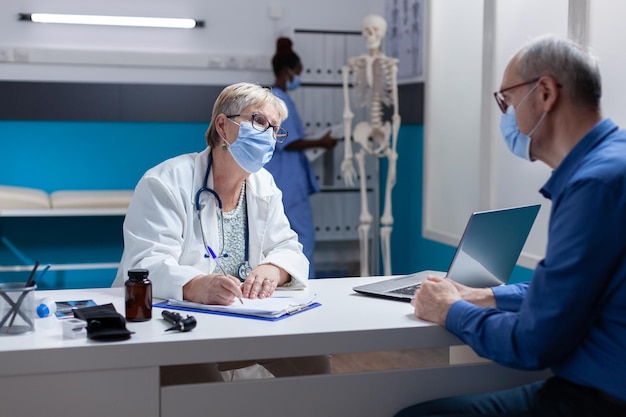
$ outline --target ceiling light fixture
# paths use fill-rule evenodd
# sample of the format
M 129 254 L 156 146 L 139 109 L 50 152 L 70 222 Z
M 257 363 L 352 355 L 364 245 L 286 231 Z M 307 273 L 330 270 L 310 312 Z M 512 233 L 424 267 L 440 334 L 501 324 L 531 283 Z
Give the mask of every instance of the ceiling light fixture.
M 143 27 L 173 28 L 188 29 L 204 27 L 204 21 L 198 21 L 193 19 L 179 18 L 132 17 L 118 16 L 62 14 L 35 13 L 20 13 L 18 20 L 39 23 L 83 24 L 86 25 L 103 25 L 120 26 Z

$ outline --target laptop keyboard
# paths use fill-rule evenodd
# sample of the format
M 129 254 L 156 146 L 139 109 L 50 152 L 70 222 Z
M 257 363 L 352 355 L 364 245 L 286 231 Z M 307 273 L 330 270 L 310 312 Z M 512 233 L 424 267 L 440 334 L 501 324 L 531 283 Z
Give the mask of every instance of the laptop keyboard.
M 408 295 L 414 295 L 415 291 L 420 287 L 421 283 L 416 284 L 405 287 L 389 291 L 391 293 L 401 294 Z

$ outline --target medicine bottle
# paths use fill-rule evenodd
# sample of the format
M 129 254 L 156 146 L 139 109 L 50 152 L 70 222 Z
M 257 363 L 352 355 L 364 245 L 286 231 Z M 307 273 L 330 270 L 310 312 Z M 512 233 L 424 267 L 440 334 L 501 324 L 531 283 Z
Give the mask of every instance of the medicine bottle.
M 37 316 L 40 318 L 44 318 L 56 313 L 56 304 L 50 297 L 45 297 L 40 300 L 36 309 Z
M 125 283 L 125 296 L 126 318 L 129 321 L 146 321 L 151 319 L 152 315 L 152 284 L 148 277 L 149 273 L 147 269 L 132 269 L 128 271 L 128 279 Z

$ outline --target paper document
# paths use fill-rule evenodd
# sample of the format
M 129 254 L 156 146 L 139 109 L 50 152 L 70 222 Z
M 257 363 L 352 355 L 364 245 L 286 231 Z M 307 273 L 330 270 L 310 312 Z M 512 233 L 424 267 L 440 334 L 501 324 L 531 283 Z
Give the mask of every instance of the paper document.
M 337 124 L 330 126 L 326 127 L 322 127 L 315 130 L 309 130 L 305 131 L 305 138 L 307 139 L 314 140 L 321 139 L 326 133 L 330 132 L 330 136 L 333 138 L 342 138 L 344 135 L 343 124 Z
M 295 313 L 304 309 L 312 305 L 315 301 L 315 295 L 310 295 L 299 297 L 286 297 L 276 296 L 264 299 L 244 299 L 244 305 L 237 302 L 227 306 L 221 305 L 209 305 L 174 299 L 169 299 L 166 305 L 178 307 L 184 307 L 193 309 L 234 314 L 268 318 L 275 318 Z
M 339 124 L 328 127 L 322 128 L 315 131 L 305 131 L 305 138 L 309 140 L 314 140 L 321 139 L 326 133 L 330 131 L 330 136 L 336 139 L 344 137 L 343 124 Z M 314 161 L 318 158 L 325 153 L 326 149 L 319 147 L 321 148 L 310 148 L 305 150 L 305 154 L 310 162 Z

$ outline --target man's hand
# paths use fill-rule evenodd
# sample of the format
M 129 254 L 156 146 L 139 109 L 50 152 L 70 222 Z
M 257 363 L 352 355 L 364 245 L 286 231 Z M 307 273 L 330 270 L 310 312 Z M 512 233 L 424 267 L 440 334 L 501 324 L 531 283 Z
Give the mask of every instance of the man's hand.
M 462 299 L 478 306 L 485 307 L 496 307 L 495 297 L 493 292 L 491 288 L 476 288 L 468 287 L 457 282 L 453 280 L 449 280 L 457 289 Z
M 449 279 L 430 276 L 422 282 L 420 287 L 415 294 L 415 298 L 411 303 L 415 308 L 415 316 L 420 319 L 437 323 L 445 326 L 446 317 L 450 307 L 452 304 L 462 298 L 460 293 L 454 283 Z

